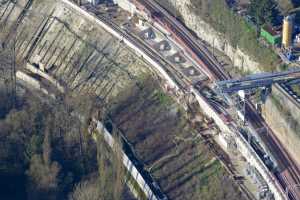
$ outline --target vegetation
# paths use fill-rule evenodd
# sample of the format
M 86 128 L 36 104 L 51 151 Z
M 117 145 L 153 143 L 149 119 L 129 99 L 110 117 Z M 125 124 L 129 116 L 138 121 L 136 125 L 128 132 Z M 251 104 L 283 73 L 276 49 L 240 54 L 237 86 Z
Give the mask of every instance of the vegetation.
M 67 95 L 54 101 L 45 102 L 31 94 L 27 94 L 23 99 L 19 100 L 17 108 L 6 112 L 0 122 L 0 145 L 2 146 L 0 154 L 0 185 L 3 186 L 0 191 L 0 199 L 47 199 L 94 200 L 109 199 L 116 200 L 124 198 L 124 177 L 129 177 L 127 181 L 143 196 L 138 189 L 134 180 L 124 171 L 117 145 L 112 149 L 106 144 L 101 136 L 97 134 L 97 144 L 87 132 L 88 119 L 96 102 L 92 96 L 79 96 Z M 186 194 L 192 199 L 197 199 L 197 196 L 203 196 L 208 200 L 221 198 L 233 200 L 242 198 L 225 170 L 198 138 L 195 142 L 189 142 L 181 141 L 181 138 L 190 137 L 191 129 L 180 109 L 174 107 L 174 101 L 158 90 L 158 86 L 152 79 L 146 78 L 141 85 L 133 87 L 132 93 L 124 95 L 121 102 L 116 105 L 112 110 L 108 110 L 109 114 L 124 133 L 130 142 L 134 142 L 140 159 L 148 165 L 153 165 L 153 174 L 157 177 L 167 177 L 157 179 L 162 185 L 165 192 L 173 198 L 179 193 L 171 189 L 176 187 L 183 195 L 185 190 L 193 189 Z M 170 154 L 176 155 L 181 152 L 179 159 L 173 156 L 162 162 L 158 161 L 168 152 L 163 146 L 170 148 Z M 23 190 L 14 193 L 6 187 L 12 186 L 14 192 L 17 186 Z M 167 175 L 182 165 L 182 169 L 172 175 Z M 165 171 L 164 164 L 168 167 L 169 171 Z M 78 118 L 77 113 L 81 113 L 82 117 Z M 10 191 L 10 195 L 4 193 L 4 191 Z M 175 139 L 178 146 L 173 146 Z M 183 165 L 190 159 L 190 164 Z M 159 133 L 164 133 L 163 139 Z M 21 196 L 11 196 L 15 193 Z M 10 185 L 4 183 L 10 181 Z M 11 179 L 6 178 L 9 174 Z M 16 184 L 22 182 L 21 186 Z M 226 187 L 221 186 L 226 183 Z
M 111 149 L 106 145 L 102 137 L 98 135 L 96 143 L 87 130 L 92 109 L 96 107 L 101 109 L 105 106 L 95 106 L 95 98 L 91 96 L 77 96 L 70 94 L 60 97 L 54 101 L 42 99 L 30 94 L 20 101 L 15 109 L 9 108 L 4 110 L 0 123 L 0 145 L 4 148 L 0 148 L 0 186 L 0 199 L 39 199 L 102 200 L 117 200 L 121 198 L 124 187 L 123 177 L 126 176 L 116 147 Z M 243 199 L 235 184 L 225 170 L 204 144 L 205 142 L 197 136 L 185 115 L 172 100 L 164 94 L 154 80 L 146 77 L 141 84 L 133 89 L 129 88 L 121 95 L 109 102 L 108 111 L 110 117 L 121 130 L 137 152 L 137 157 L 143 161 L 166 193 L 173 199 L 197 199 L 203 196 L 203 200 L 220 199 Z M 16 192 L 15 186 L 21 183 L 22 192 Z M 1 101 L 0 105 L 7 105 L 8 101 Z M 201 122 L 198 128 L 202 129 L 204 126 Z M 132 184 L 136 189 L 136 183 L 132 180 Z M 19 194 L 18 198 L 11 194 Z M 10 195 L 4 193 L 8 190 Z M 110 76 L 107 71 L 106 76 Z
M 122 174 L 116 172 L 121 171 L 120 165 L 122 165 L 119 157 L 111 156 L 111 153 L 105 149 L 103 143 L 97 145 L 87 132 L 88 119 L 91 114 L 91 110 L 94 101 L 92 96 L 67 96 L 53 102 L 44 102 L 30 94 L 19 100 L 17 109 L 13 109 L 2 115 L 4 116 L 0 121 L 0 162 L 1 166 L 0 171 L 0 183 L 1 187 L 0 194 L 0 199 L 50 199 L 65 199 L 80 200 L 91 199 L 86 197 L 91 196 L 95 199 L 107 199 L 104 195 L 114 195 L 114 197 L 108 199 L 121 199 L 123 184 L 117 186 L 117 182 L 123 179 Z M 110 173 L 97 173 L 100 166 L 107 171 L 110 170 Z M 115 159 L 111 162 L 104 159 L 97 160 L 97 153 L 99 157 L 107 158 L 109 157 Z M 112 191 L 107 188 L 107 182 L 110 182 L 110 188 L 119 188 L 116 190 Z M 76 115 L 81 112 L 81 119 Z M 1 100 L 1 104 L 6 104 L 7 102 Z M 118 167 L 111 167 L 112 163 Z M 72 191 L 75 185 L 74 193 Z
M 240 48 L 248 54 L 255 60 L 259 63 L 262 70 L 267 71 L 272 71 L 277 69 L 277 65 L 279 64 L 279 60 L 276 54 L 272 50 L 261 45 L 257 39 L 257 33 L 255 29 L 252 25 L 247 23 L 244 19 L 236 14 L 229 8 L 224 0 L 213 0 L 209 1 L 205 0 L 191 0 L 193 6 L 190 8 L 193 12 L 202 17 L 206 21 L 213 26 L 214 29 L 224 34 L 227 39 L 233 47 L 237 47 Z M 263 10 L 267 4 L 266 5 L 262 4 L 261 11 L 257 11 L 257 17 L 260 22 L 268 21 L 274 19 L 268 15 L 265 17 L 261 17 Z
M 274 23 L 278 13 L 277 14 L 276 2 L 273 0 L 250 0 L 249 14 L 254 17 L 254 22 L 259 25 L 267 24 L 271 24 Z
M 300 96 L 300 85 L 296 84 L 297 85 L 292 85 L 292 88 L 295 93 L 299 96 Z
M 130 96 L 126 100 L 122 101 L 111 111 L 110 115 L 132 146 L 138 159 L 144 164 L 144 168 L 151 173 L 162 189 L 165 194 L 171 199 L 211 200 L 224 199 L 232 200 L 243 199 L 243 197 L 228 174 L 206 145 L 206 141 L 195 131 L 205 129 L 205 122 L 199 122 L 198 126 L 193 126 L 188 119 L 191 114 L 186 115 L 172 99 L 167 98 L 165 94 L 157 91 L 158 85 L 150 78 L 144 80 L 143 84 L 140 88 L 134 87 L 125 93 Z M 205 119 L 196 108 L 199 109 L 199 105 L 195 105 L 195 109 L 191 109 L 198 115 L 198 119 Z
M 277 2 L 283 15 L 285 15 L 289 13 L 294 7 L 294 4 L 292 0 L 277 0 Z
M 93 178 L 89 179 L 91 180 L 86 180 L 79 183 L 75 186 L 74 192 L 70 194 L 69 199 L 72 200 L 99 200 L 101 193 L 98 187 L 98 184 L 97 179 Z
M 98 145 L 98 152 L 97 156 L 98 162 L 98 168 L 99 176 L 102 177 L 99 182 L 99 191 L 106 191 L 100 193 L 99 198 L 104 200 L 108 199 L 112 199 L 117 200 L 121 199 L 122 191 L 124 187 L 125 174 L 125 170 L 123 166 L 121 150 L 121 140 L 115 135 L 116 144 L 111 150 L 104 140 L 104 137 L 98 133 L 97 141 Z M 109 154 L 105 154 L 102 152 L 110 152 Z

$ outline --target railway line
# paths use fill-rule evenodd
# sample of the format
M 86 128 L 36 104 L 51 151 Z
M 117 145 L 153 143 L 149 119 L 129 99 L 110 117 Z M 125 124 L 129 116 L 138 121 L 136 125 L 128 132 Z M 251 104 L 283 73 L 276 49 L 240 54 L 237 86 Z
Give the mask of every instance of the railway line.
M 270 132 L 263 134 L 260 135 L 262 140 L 267 146 L 269 150 L 275 154 L 277 158 L 276 160 L 279 165 L 279 171 L 274 173 L 275 176 L 279 182 L 283 187 L 285 189 L 290 185 L 295 185 L 299 183 L 300 183 L 300 178 L 299 176 L 300 172 L 298 167 L 295 163 L 295 162 L 288 153 L 285 149 L 280 143 L 272 131 L 264 121 L 260 115 L 259 115 L 255 112 L 249 112 L 251 116 L 250 117 L 251 120 L 253 125 L 258 129 L 264 127 Z M 300 194 L 299 191 L 289 192 L 290 199 L 295 199 L 295 200 L 299 199 Z M 251 107 L 247 109 L 251 109 L 254 110 L 254 109 L 250 103 L 247 107 Z
M 226 80 L 229 76 L 221 70 L 219 65 L 212 56 L 208 53 L 206 48 L 202 45 L 198 44 L 198 40 L 194 37 L 190 31 L 181 24 L 176 18 L 171 15 L 164 9 L 159 5 L 153 1 L 137 0 L 147 7 L 148 10 L 152 13 L 154 13 L 153 17 L 164 26 L 169 28 L 171 32 L 175 34 L 175 40 L 185 47 L 186 52 L 200 65 L 202 71 L 204 69 L 205 72 L 211 80 L 217 80 L 221 78 L 221 80 Z M 214 68 L 213 69 L 207 67 L 214 64 Z
M 221 80 L 225 80 L 230 78 L 228 74 L 224 71 L 216 60 L 204 46 L 204 45 L 200 43 L 194 35 L 190 33 L 188 29 L 183 25 L 174 17 L 170 15 L 170 14 L 154 1 L 138 0 L 131 0 L 133 1 L 137 1 L 144 5 L 148 13 L 153 16 L 156 20 L 158 22 L 170 31 L 175 39 L 197 63 L 199 68 L 208 76 L 211 81 Z M 271 131 L 269 135 L 263 134 L 260 135 L 265 143 L 270 147 L 272 152 L 279 155 L 278 157 L 284 169 L 282 172 L 273 174 L 279 184 L 283 190 L 290 185 L 299 183 L 299 170 L 297 165 L 293 161 L 274 135 Z M 185 87 L 190 84 L 191 84 L 189 80 L 177 70 L 160 55 L 152 48 L 149 47 L 144 41 L 123 29 L 113 23 L 105 17 L 101 16 L 97 16 L 115 30 L 123 35 L 122 36 L 133 43 L 155 61 L 165 67 L 166 72 L 171 75 L 178 85 Z M 257 114 L 255 109 L 249 100 L 247 103 L 247 107 L 250 113 L 249 120 L 257 128 L 265 127 L 270 130 L 261 117 Z M 299 193 L 295 192 L 289 192 L 289 198 L 295 200 L 300 199 Z
M 131 34 L 123 30 L 118 26 L 110 21 L 108 18 L 101 16 L 96 16 L 98 17 L 103 21 L 110 25 L 112 28 L 120 33 L 122 33 L 122 36 L 133 43 L 137 46 L 144 52 L 154 60 L 158 63 L 165 67 L 165 69 L 169 74 L 173 75 L 173 79 L 175 80 L 177 84 L 183 87 L 185 87 L 190 84 L 190 81 L 186 78 L 179 72 L 175 69 L 174 68 L 171 64 L 161 57 L 161 55 L 157 54 L 154 49 L 148 48 L 146 46 L 142 40 L 140 38 L 136 37 L 135 37 Z
M 204 69 L 211 81 L 220 80 L 225 80 L 230 78 L 228 74 L 220 67 L 219 63 L 215 60 L 204 46 L 198 42 L 198 41 L 190 32 L 185 26 L 163 8 L 156 2 L 152 0 L 138 0 L 138 2 L 145 6 L 145 10 L 158 22 L 165 27 L 167 27 L 175 35 L 175 39 L 182 45 L 190 56 L 195 59 L 202 69 Z M 300 183 L 300 172 L 299 168 L 293 159 L 289 155 L 285 148 L 281 144 L 260 115 L 256 111 L 254 107 L 250 101 L 246 101 L 246 108 L 249 114 L 249 123 L 253 124 L 255 128 L 264 128 L 269 131 L 268 134 L 260 134 L 261 139 L 263 140 L 265 144 L 269 147 L 271 152 L 276 155 L 280 164 L 282 168 L 280 171 L 273 174 L 277 181 L 280 185 L 284 192 L 288 186 L 295 185 Z M 300 193 L 295 191 L 288 191 L 289 199 L 296 200 L 300 199 Z
M 135 37 L 133 34 L 129 33 L 125 30 L 120 29 L 120 27 L 113 23 L 108 19 L 104 17 L 100 16 L 97 16 L 103 21 L 110 25 L 114 30 L 120 32 L 118 33 L 122 33 L 122 36 L 133 43 L 141 49 L 149 56 L 154 60 L 162 65 L 166 65 L 166 71 L 167 71 L 169 75 L 174 75 L 175 80 L 181 80 L 179 83 L 180 86 L 185 87 L 191 84 L 191 83 L 186 77 L 173 67 L 172 68 L 172 64 L 167 61 L 159 54 L 153 49 L 150 47 L 142 40 L 138 37 Z M 227 164 L 231 162 L 228 157 L 224 155 L 223 151 L 219 148 L 215 146 L 215 144 L 211 142 L 209 137 L 206 135 L 202 135 L 205 139 L 207 147 L 215 154 L 224 166 L 229 172 L 232 177 L 234 177 L 234 169 L 230 167 L 228 167 L 232 165 L 227 166 Z M 242 183 L 241 185 L 241 190 L 245 195 L 245 197 L 249 200 L 250 200 L 254 199 L 253 194 L 252 195 Z M 156 189 L 151 186 L 153 190 L 158 196 L 162 196 L 162 195 L 161 191 L 156 191 Z

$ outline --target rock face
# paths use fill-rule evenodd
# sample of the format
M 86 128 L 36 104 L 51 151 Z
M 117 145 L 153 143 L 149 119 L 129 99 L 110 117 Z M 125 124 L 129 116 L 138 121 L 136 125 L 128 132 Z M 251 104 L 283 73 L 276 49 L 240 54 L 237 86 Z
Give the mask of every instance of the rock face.
M 260 71 L 258 67 L 260 65 L 252 59 L 247 55 L 239 49 L 232 47 L 222 34 L 214 30 L 209 24 L 204 21 L 190 10 L 191 4 L 191 0 L 167 0 L 168 4 L 179 12 L 184 21 L 186 26 L 195 32 L 199 38 L 205 41 L 210 45 L 214 47 L 223 52 L 232 60 L 234 66 L 242 70 L 246 70 L 254 73 Z M 269 122 L 272 129 L 274 129 L 277 136 L 283 144 L 287 144 L 286 148 L 293 156 L 296 161 L 300 164 L 300 157 L 298 156 L 300 152 L 300 148 L 299 143 L 300 143 L 299 130 L 290 128 L 291 126 L 290 121 L 285 118 L 282 112 L 276 109 L 274 104 L 270 99 L 265 106 L 266 114 L 265 120 Z M 285 106 L 287 110 L 291 113 L 300 113 L 300 109 L 293 106 Z M 277 88 L 274 88 L 273 91 L 274 96 L 279 99 L 281 98 L 282 94 Z M 279 101 L 282 105 L 286 105 L 286 103 L 290 99 L 284 99 L 287 101 Z M 293 118 L 299 121 L 300 117 L 292 114 Z M 276 124 L 281 124 L 281 128 L 277 128 Z
M 190 0 L 181 1 L 183 0 L 167 0 L 172 7 L 176 8 L 182 17 L 184 21 L 186 26 L 195 32 L 198 36 L 198 37 L 217 49 L 223 52 L 232 60 L 235 67 L 237 67 L 254 72 L 258 72 L 259 71 L 258 67 L 258 63 L 253 60 L 239 49 L 236 49 L 230 45 L 223 35 L 213 29 L 209 24 L 204 21 L 198 16 L 192 12 L 190 8 L 193 7 Z
M 300 152 L 300 148 L 299 130 L 295 129 L 291 124 L 289 120 L 289 118 L 284 118 L 282 114 L 282 111 L 279 110 L 270 99 L 268 99 L 265 105 L 267 109 L 265 109 L 264 117 L 267 123 L 277 136 L 277 137 L 286 148 L 289 152 L 293 159 L 299 163 L 300 163 L 300 157 L 299 159 Z
M 276 134 L 279 140 L 284 144 L 285 144 L 286 148 L 290 153 L 296 162 L 300 163 L 300 140 L 299 123 L 294 119 L 300 119 L 300 112 L 291 112 L 292 110 L 296 111 L 300 109 L 293 103 L 291 101 L 285 93 L 276 88 L 273 87 L 273 95 L 276 95 L 276 99 L 272 98 L 268 99 L 265 106 L 265 111 L 263 114 L 265 119 L 269 125 Z

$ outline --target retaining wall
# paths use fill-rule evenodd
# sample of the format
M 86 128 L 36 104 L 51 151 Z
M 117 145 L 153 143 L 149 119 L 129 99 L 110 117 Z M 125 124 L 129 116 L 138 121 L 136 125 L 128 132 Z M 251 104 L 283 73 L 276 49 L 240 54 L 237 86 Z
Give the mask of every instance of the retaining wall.
M 38 75 L 47 80 L 52 84 L 55 85 L 58 90 L 63 93 L 65 92 L 64 87 L 62 87 L 58 81 L 52 77 L 50 76 L 46 73 L 33 66 L 32 64 L 28 63 L 26 65 L 26 69 L 27 69 L 31 72 Z
M 47 90 L 48 89 L 43 88 L 40 82 L 34 78 L 27 74 L 21 71 L 17 71 L 16 74 L 16 76 L 17 82 L 30 86 L 31 88 L 32 89 L 40 91 L 45 94 L 51 96 L 49 97 L 55 98 L 54 94 L 50 94 Z
M 17 81 L 18 80 L 22 81 L 28 84 L 34 88 L 36 89 L 40 89 L 41 87 L 41 86 L 38 80 L 35 79 L 25 73 L 21 71 L 17 71 L 16 74 Z
M 141 174 L 137 169 L 133 163 L 124 152 L 122 149 L 122 154 L 123 164 L 126 168 L 128 172 L 130 172 L 132 177 L 133 177 L 147 197 L 147 199 L 152 200 L 160 200 L 160 198 L 155 195 L 152 191 L 148 184 L 145 180 Z M 93 121 L 97 124 L 96 129 L 98 132 L 103 134 L 105 140 L 110 147 L 113 148 L 115 144 L 115 140 L 114 139 L 111 135 L 106 129 L 100 121 Z

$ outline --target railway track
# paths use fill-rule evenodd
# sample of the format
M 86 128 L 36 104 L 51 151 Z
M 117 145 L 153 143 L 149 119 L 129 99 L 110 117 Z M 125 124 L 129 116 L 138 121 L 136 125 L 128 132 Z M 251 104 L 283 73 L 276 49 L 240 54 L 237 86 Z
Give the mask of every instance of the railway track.
M 172 64 L 166 61 L 165 60 L 162 56 L 155 52 L 155 50 L 151 48 L 147 47 L 147 46 L 143 40 L 137 37 L 135 37 L 130 33 L 122 29 L 117 25 L 113 23 L 107 18 L 102 16 L 98 16 L 100 19 L 110 25 L 113 29 L 122 34 L 122 36 L 134 44 L 138 47 L 149 56 L 150 56 L 152 60 L 154 60 L 162 66 L 165 66 L 165 70 L 171 75 L 173 75 L 173 79 L 177 82 L 176 83 L 184 88 L 188 85 L 191 84 L 189 80 L 182 74 L 172 66 Z
M 140 2 L 152 13 L 161 13 L 161 17 L 163 17 L 163 21 L 164 25 L 171 27 L 172 31 L 176 33 L 176 36 L 181 38 L 185 44 L 192 52 L 186 52 L 190 54 L 192 53 L 196 54 L 203 64 L 202 66 L 207 71 L 210 71 L 206 74 L 211 74 L 210 78 L 212 81 L 219 80 L 225 80 L 230 78 L 228 74 L 221 68 L 219 64 L 211 55 L 209 51 L 202 45 L 204 44 L 199 44 L 198 40 L 192 35 L 186 27 L 157 3 L 155 1 L 137 0 Z M 262 134 L 260 135 L 263 140 L 270 148 L 271 152 L 277 155 L 279 161 L 284 168 L 282 172 L 274 175 L 284 191 L 287 187 L 291 185 L 295 185 L 300 183 L 300 171 L 298 167 L 288 153 L 285 148 L 281 145 L 279 141 L 260 115 L 258 115 L 254 107 L 250 101 L 247 102 L 248 111 L 250 112 L 249 121 L 259 128 L 264 127 L 268 130 L 270 130 L 269 134 Z M 298 200 L 300 199 L 300 193 L 294 191 L 290 192 L 288 192 L 289 199 Z
M 204 67 L 208 72 L 206 72 L 212 75 L 210 78 L 214 80 L 225 80 L 229 78 L 229 75 L 223 72 L 223 71 L 219 65 L 219 63 L 215 60 L 204 46 L 203 44 L 199 44 L 200 42 L 195 37 L 182 23 L 178 21 L 178 19 L 169 14 L 169 13 L 158 4 L 153 1 L 143 0 L 138 0 L 141 2 L 145 5 L 146 5 L 148 9 L 153 11 L 153 13 L 154 13 L 158 11 L 162 13 L 165 17 L 163 18 L 167 24 L 169 24 L 174 28 L 173 31 L 176 32 L 176 35 L 183 39 L 188 46 L 192 51 L 193 52 L 186 52 L 190 54 L 192 54 L 193 53 L 200 57 L 201 62 L 204 64 L 200 67 Z M 213 68 L 207 68 L 207 66 L 211 66 L 212 65 L 216 66 Z M 210 72 L 213 71 L 213 73 Z
M 250 120 L 257 126 L 254 128 L 258 128 L 265 127 L 268 132 L 268 133 L 260 135 L 263 142 L 267 145 L 269 150 L 275 154 L 277 158 L 276 160 L 281 168 L 279 172 L 275 173 L 275 176 L 283 187 L 285 189 L 290 185 L 296 185 L 300 183 L 300 176 L 299 178 L 300 171 L 294 160 L 291 157 L 286 150 L 280 143 L 272 131 L 264 121 L 260 115 L 259 115 L 255 112 L 250 112 L 251 116 Z M 299 191 L 292 191 L 294 192 L 289 192 L 290 199 L 294 199 L 296 200 L 300 199 L 300 195 Z M 248 104 L 249 109 L 255 109 L 251 106 L 253 105 Z

